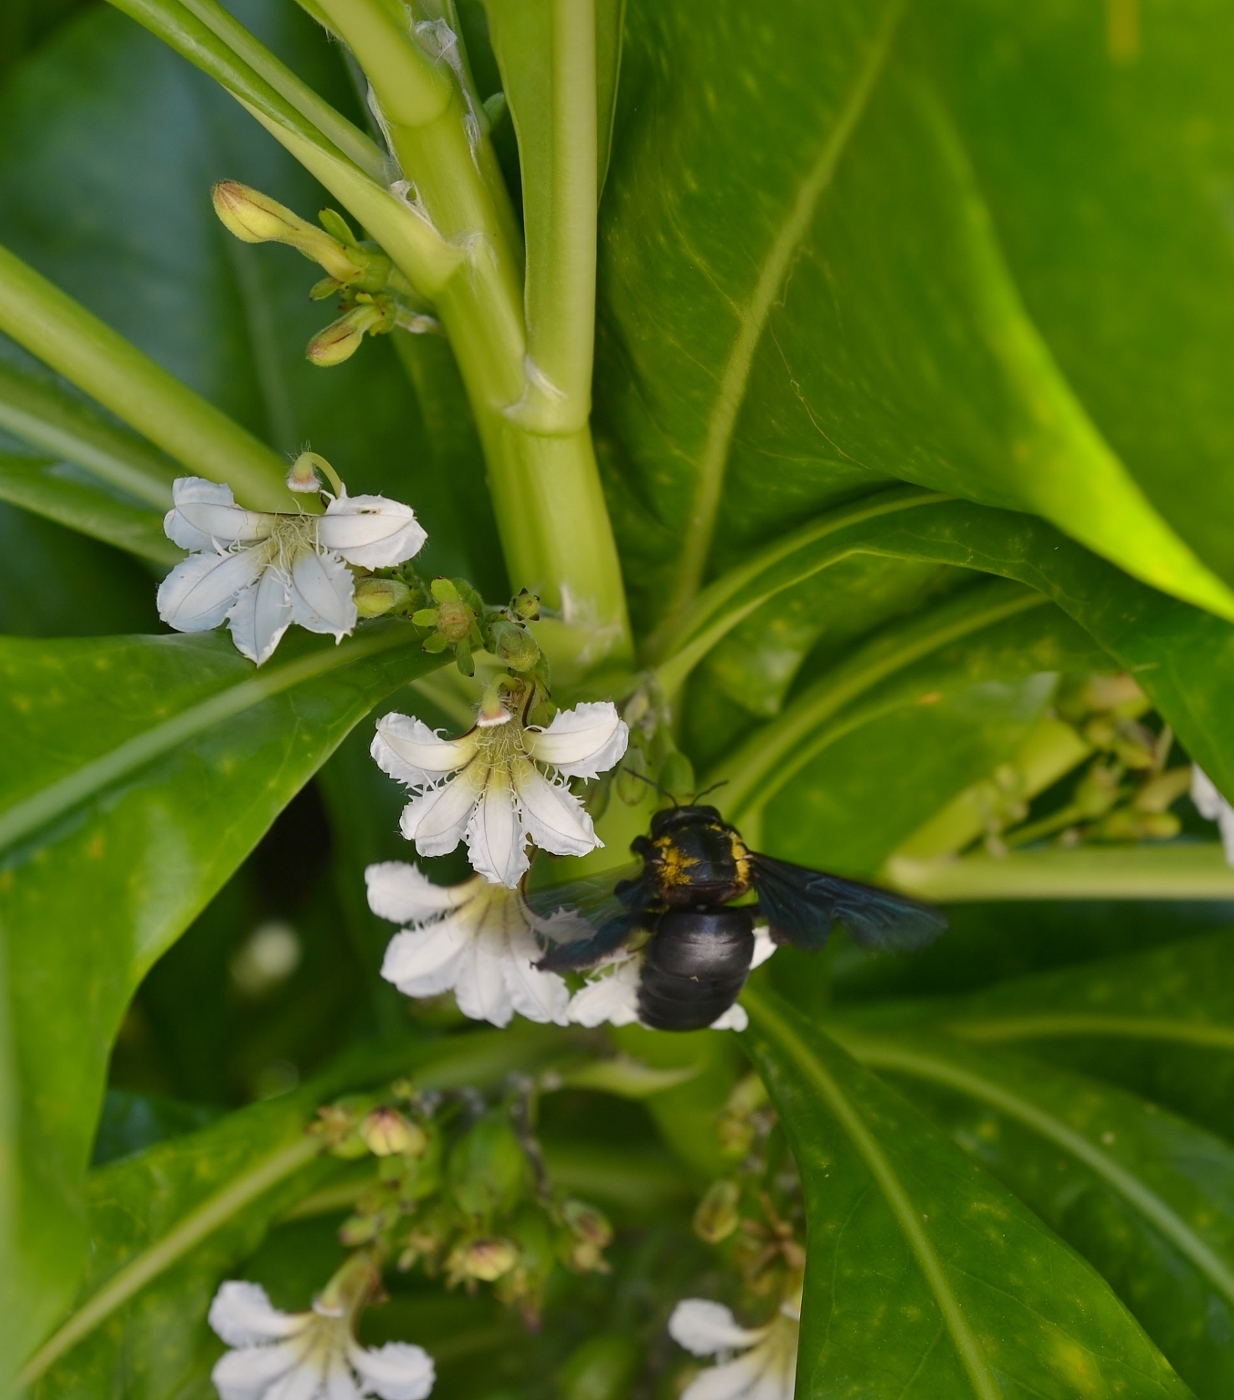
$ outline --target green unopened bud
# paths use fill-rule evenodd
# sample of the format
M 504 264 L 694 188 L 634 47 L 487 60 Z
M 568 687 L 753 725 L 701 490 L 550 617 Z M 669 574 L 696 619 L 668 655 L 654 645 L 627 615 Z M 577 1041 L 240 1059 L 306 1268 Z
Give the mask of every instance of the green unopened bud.
M 1090 768 L 1075 789 L 1074 803 L 1083 817 L 1094 818 L 1104 815 L 1116 803 L 1119 794 L 1120 776 L 1117 768 L 1099 764 Z
M 377 1156 L 384 1157 L 396 1154 L 417 1155 L 423 1151 L 427 1143 L 427 1137 L 422 1128 L 407 1119 L 394 1108 L 378 1108 L 369 1113 L 360 1126 L 360 1133 L 370 1150 Z
M 495 1212 L 506 1213 L 514 1208 L 528 1185 L 529 1169 L 524 1151 L 508 1120 L 501 1114 L 493 1114 L 481 1120 L 455 1144 L 449 1159 L 449 1175 L 452 1192 L 457 1205 L 468 1216 L 480 1218 Z
M 319 263 L 330 276 L 343 283 L 352 280 L 360 270 L 342 243 L 281 204 L 256 190 L 235 181 L 221 181 L 213 187 L 212 196 L 215 211 L 220 220 L 234 236 L 248 243 L 279 242 L 293 247 L 309 258 Z
M 708 1243 L 717 1244 L 733 1233 L 739 1222 L 740 1189 L 735 1181 L 728 1179 L 721 1179 L 712 1184 L 697 1207 L 693 1220 L 695 1232 Z
M 516 615 L 526 621 L 539 621 L 541 605 L 540 598 L 525 588 L 512 600 L 511 608 Z
M 587 1241 L 601 1249 L 611 1242 L 613 1235 L 612 1226 L 603 1213 L 587 1203 L 575 1200 L 568 1200 L 561 1207 L 562 1217 L 573 1233 L 580 1239 Z
M 459 1248 L 457 1260 L 452 1260 L 452 1270 L 464 1277 L 486 1282 L 493 1282 L 513 1269 L 518 1259 L 518 1250 L 516 1245 L 508 1239 L 491 1237 L 473 1240 Z
M 437 628 L 450 644 L 456 644 L 468 638 L 475 623 L 475 615 L 467 604 L 457 599 L 447 599 L 440 602 L 436 624 Z
M 692 792 L 696 786 L 693 767 L 687 756 L 679 751 L 674 751 L 668 755 L 661 766 L 658 776 L 659 785 L 666 791 L 682 797 Z
M 540 657 L 540 649 L 535 640 L 525 628 L 503 619 L 497 619 L 493 624 L 492 630 L 494 654 L 513 671 L 532 671 Z
M 381 1215 L 357 1215 L 348 1218 L 338 1230 L 338 1239 L 345 1247 L 353 1247 L 371 1242 L 380 1233 L 383 1223 Z
M 393 306 L 364 300 L 311 339 L 306 348 L 306 358 L 318 367 L 333 367 L 349 359 L 359 348 L 366 334 L 380 334 L 390 330 L 394 324 Z
M 1189 765 L 1168 770 L 1149 779 L 1136 795 L 1132 805 L 1138 811 L 1148 813 L 1165 812 L 1175 801 L 1189 790 L 1192 782 L 1192 771 Z
M 1121 841 L 1168 840 L 1176 836 L 1181 828 L 1181 820 L 1172 812 L 1146 812 L 1125 808 L 1108 813 L 1093 829 L 1093 836 L 1100 840 Z
M 343 216 L 333 209 L 327 207 L 319 210 L 318 221 L 326 232 L 344 244 L 353 247 L 357 246 L 357 240 L 351 228 Z
M 643 1358 L 639 1342 L 635 1337 L 620 1332 L 590 1337 L 570 1355 L 560 1369 L 558 1377 L 558 1400 L 622 1400 L 633 1392 Z
M 405 605 L 412 591 L 398 579 L 365 578 L 355 585 L 355 600 L 358 614 L 362 618 L 374 618 L 391 612 Z

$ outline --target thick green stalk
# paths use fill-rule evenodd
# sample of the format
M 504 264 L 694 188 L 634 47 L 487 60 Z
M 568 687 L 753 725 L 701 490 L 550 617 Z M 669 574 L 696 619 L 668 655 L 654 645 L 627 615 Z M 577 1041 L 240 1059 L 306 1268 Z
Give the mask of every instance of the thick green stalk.
M 566 625 L 553 639 L 554 660 L 582 667 L 630 650 L 623 583 L 585 416 L 566 431 L 545 433 L 521 421 L 520 406 L 526 399 L 528 346 L 522 299 L 522 252 L 508 198 L 482 125 L 467 109 L 466 97 L 444 64 L 435 64 L 377 0 L 319 0 L 322 11 L 352 49 L 373 86 L 397 156 L 419 208 L 446 242 L 465 253 L 465 261 L 433 294 L 436 309 L 456 353 L 486 454 L 497 517 L 512 583 L 538 589 L 550 607 L 560 609 Z M 594 207 L 594 117 L 592 113 L 592 201 Z
M 232 485 L 238 500 L 255 509 L 289 509 L 294 501 L 285 484 L 287 465 L 282 458 L 6 249 L 0 248 L 0 329 L 148 438 L 191 472 Z

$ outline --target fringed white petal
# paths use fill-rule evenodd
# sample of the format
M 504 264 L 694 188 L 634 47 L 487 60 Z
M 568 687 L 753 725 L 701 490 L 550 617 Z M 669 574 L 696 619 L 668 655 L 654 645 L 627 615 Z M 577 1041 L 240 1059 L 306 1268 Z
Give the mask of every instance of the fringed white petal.
M 625 753 L 628 741 L 628 730 L 611 701 L 581 703 L 571 710 L 559 712 L 545 730 L 528 730 L 525 737 L 528 750 L 536 760 L 552 766 L 567 777 L 594 778 L 615 765 Z
M 777 950 L 779 946 L 772 939 L 769 928 L 766 924 L 755 925 L 754 932 L 754 950 L 751 963 L 751 971 L 765 963 Z
M 322 1400 L 363 1400 L 364 1393 L 358 1385 L 350 1365 L 343 1355 L 339 1354 L 332 1358 L 323 1380 L 320 1391 L 314 1393 L 314 1400 L 320 1395 Z
M 478 743 L 475 730 L 453 740 L 443 738 L 417 718 L 393 712 L 376 721 L 376 734 L 370 752 L 383 772 L 411 787 L 427 787 L 471 761 L 475 754 Z
M 738 1325 L 730 1309 L 715 1301 L 703 1299 L 687 1299 L 678 1303 L 668 1323 L 669 1334 L 679 1345 L 696 1355 L 709 1355 L 728 1350 L 751 1347 L 766 1335 L 768 1328 L 746 1329 Z
M 422 547 L 428 537 L 409 506 L 378 495 L 344 496 L 330 503 L 318 526 L 318 539 L 324 548 L 335 551 L 355 566 L 373 569 L 392 566 L 412 558 Z
M 566 855 L 582 855 L 603 845 L 595 834 L 591 817 L 576 798 L 563 787 L 550 783 L 525 757 L 513 761 L 511 766 L 514 785 L 521 807 L 523 824 L 536 845 L 555 854 Z
M 396 986 L 400 992 L 413 997 L 435 996 L 453 988 L 457 979 L 461 960 L 470 940 L 468 932 L 460 926 L 456 916 L 419 929 L 399 931 L 387 946 L 381 970 L 381 976 Z
M 739 1004 L 735 1003 L 711 1023 L 710 1029 L 717 1030 L 729 1030 L 740 1032 L 747 1029 L 749 1022 L 748 1014 Z
M 774 1364 L 774 1359 L 763 1354 L 761 1348 L 747 1352 L 733 1360 L 707 1368 L 694 1379 L 682 1394 L 681 1400 L 792 1400 L 793 1393 L 792 1376 L 788 1377 L 788 1389 L 784 1389 L 784 1378 L 781 1368 Z
M 1224 849 L 1227 864 L 1234 866 L 1234 808 L 1223 796 L 1209 777 L 1198 766 L 1192 765 L 1191 797 L 1197 809 L 1203 817 L 1217 822 Z
M 424 1400 L 432 1390 L 435 1380 L 435 1367 L 432 1359 L 424 1349 L 416 1345 L 391 1341 L 378 1349 L 354 1348 L 350 1353 L 350 1361 L 365 1384 L 365 1393 L 373 1393 L 382 1400 Z
M 444 855 L 455 849 L 464 836 L 488 775 L 487 764 L 475 759 L 452 779 L 440 787 L 423 792 L 405 807 L 400 820 L 400 829 L 404 837 L 415 844 L 417 851 L 424 856 Z
M 268 513 L 246 510 L 236 505 L 231 489 L 226 485 L 195 477 L 178 478 L 173 484 L 173 508 L 164 518 L 164 530 L 169 539 L 186 550 L 209 551 L 237 544 L 248 544 L 267 538 L 272 531 L 276 517 Z
M 264 563 L 254 550 L 220 554 L 209 553 L 193 554 L 174 567 L 159 586 L 156 600 L 160 618 L 175 630 L 192 633 L 211 630 L 222 623 L 237 598 L 261 572 Z
M 561 975 L 536 969 L 533 964 L 543 955 L 530 924 L 530 913 L 521 896 L 516 894 L 512 899 L 506 921 L 506 956 L 504 973 L 508 992 L 515 1011 L 531 1021 L 564 1025 L 568 1024 L 569 990 Z
M 300 1349 L 286 1342 L 273 1345 L 248 1347 L 227 1352 L 216 1362 L 211 1374 L 211 1378 L 222 1400 L 264 1400 L 271 1390 L 299 1367 Z
M 427 923 L 471 900 L 480 877 L 451 886 L 443 886 L 433 883 L 415 864 L 399 861 L 374 863 L 366 868 L 365 876 L 369 906 L 376 915 L 396 922 L 414 925 Z
M 208 1315 L 209 1325 L 224 1342 L 233 1347 L 248 1347 L 258 1343 L 281 1339 L 292 1335 L 304 1326 L 305 1316 L 289 1314 L 273 1306 L 264 1288 L 253 1282 L 230 1280 L 221 1284 L 211 1304 Z
M 468 942 L 458 965 L 454 989 L 458 1007 L 469 1019 L 486 1021 L 502 1029 L 508 1025 L 514 1013 L 513 1002 L 508 990 L 504 973 L 504 955 L 499 944 L 495 949 L 490 941 L 476 936 Z
M 606 1023 L 618 1027 L 635 1023 L 638 1019 L 638 991 L 641 962 L 640 957 L 632 957 L 588 983 L 574 995 L 569 1004 L 567 1015 L 570 1022 L 589 1028 L 594 1028 Z
M 299 552 L 293 560 L 291 574 L 291 597 L 292 621 L 312 632 L 333 635 L 337 642 L 354 630 L 358 619 L 354 595 L 354 578 L 347 566 L 336 556 L 320 554 L 310 548 Z
M 227 615 L 230 633 L 238 650 L 259 666 L 264 664 L 273 654 L 292 619 L 292 606 L 288 581 L 281 570 L 270 567 L 248 588 L 240 594 Z
M 509 770 L 494 764 L 489 770 L 486 783 L 468 823 L 466 835 L 471 866 L 489 881 L 514 889 L 529 866 L 522 826 L 516 808 Z
M 289 1371 L 266 1391 L 265 1400 L 321 1400 L 325 1376 L 323 1366 L 315 1361 L 306 1361 Z

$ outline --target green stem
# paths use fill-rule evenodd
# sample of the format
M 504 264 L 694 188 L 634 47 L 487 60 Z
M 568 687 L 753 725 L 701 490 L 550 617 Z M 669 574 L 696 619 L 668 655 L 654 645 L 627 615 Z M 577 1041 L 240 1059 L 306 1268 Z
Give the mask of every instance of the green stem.
M 778 718 L 760 730 L 729 759 L 708 775 L 703 786 L 719 781 L 726 784 L 720 796 L 730 820 L 739 821 L 750 809 L 763 806 L 837 736 L 823 726 L 839 711 L 880 682 L 940 648 L 994 624 L 1044 604 L 1045 598 L 1023 587 L 998 581 L 976 588 L 939 607 L 888 630 L 834 668 L 792 702 Z
M 294 499 L 285 484 L 287 465 L 282 458 L 6 249 L 0 247 L 0 329 L 148 438 L 191 472 L 232 486 L 239 501 L 256 509 L 292 509 Z
M 977 854 L 950 861 L 924 861 L 892 856 L 882 874 L 907 894 L 939 902 L 1102 899 L 1113 900 L 1228 900 L 1234 898 L 1234 871 L 1226 863 L 1223 848 L 1217 842 L 1182 842 L 1157 845 L 1097 846 L 1019 852 L 1000 858 Z

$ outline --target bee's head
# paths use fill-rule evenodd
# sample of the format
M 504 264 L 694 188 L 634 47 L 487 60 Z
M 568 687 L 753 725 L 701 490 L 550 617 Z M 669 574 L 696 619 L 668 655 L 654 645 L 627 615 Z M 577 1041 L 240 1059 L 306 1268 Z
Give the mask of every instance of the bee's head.
M 652 816 L 651 829 L 653 839 L 690 827 L 701 825 L 709 825 L 722 822 L 718 809 L 704 805 L 689 805 L 677 806 L 657 812 Z

